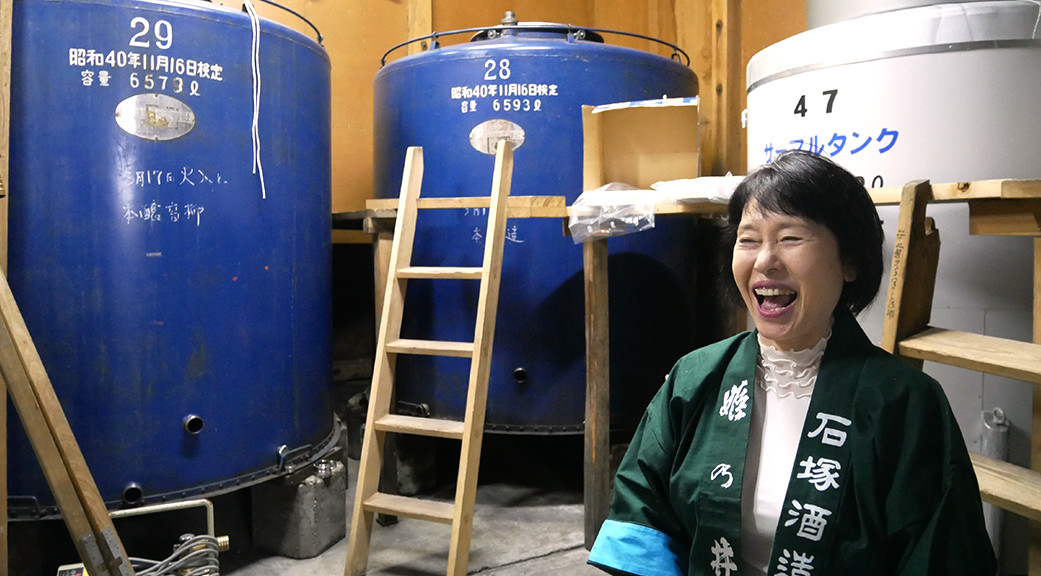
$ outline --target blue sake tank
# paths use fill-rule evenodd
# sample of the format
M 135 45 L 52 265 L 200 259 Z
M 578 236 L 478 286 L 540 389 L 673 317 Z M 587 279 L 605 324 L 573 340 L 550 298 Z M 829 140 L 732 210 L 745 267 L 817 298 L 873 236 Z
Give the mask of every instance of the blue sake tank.
M 693 72 L 677 59 L 605 43 L 600 31 L 555 24 L 518 24 L 505 21 L 503 26 L 445 34 L 477 32 L 471 41 L 441 47 L 436 36 L 431 50 L 400 58 L 383 66 L 375 76 L 375 194 L 379 197 L 398 197 L 406 147 L 423 146 L 425 167 L 422 196 L 487 196 L 491 185 L 494 141 L 508 135 L 516 147 L 511 195 L 564 195 L 570 205 L 582 191 L 583 137 L 581 106 L 697 95 L 698 83 Z M 547 434 L 581 433 L 585 398 L 585 356 L 582 248 L 564 235 L 561 219 L 509 219 L 487 406 L 486 429 L 497 432 Z M 694 333 L 692 230 L 688 221 L 659 218 L 655 231 L 610 240 L 612 412 L 617 425 L 637 419 L 674 361 L 690 348 Z M 404 338 L 469 341 L 473 339 L 477 283 L 411 280 L 408 287 L 402 332 Z M 400 356 L 396 372 L 399 410 L 461 420 L 465 407 L 469 360 L 454 358 Z M 486 210 L 428 210 L 419 216 L 413 264 L 480 266 Z
M 226 491 L 284 473 L 286 466 L 322 455 L 335 436 L 330 399 L 330 64 L 324 48 L 306 36 L 271 21 L 259 20 L 259 143 L 264 182 L 254 173 L 252 31 L 247 13 L 195 0 L 14 0 L 9 279 L 23 315 L 103 499 L 111 505 L 149 503 Z M 54 501 L 20 425 L 11 425 L 9 488 L 15 512 L 52 512 Z

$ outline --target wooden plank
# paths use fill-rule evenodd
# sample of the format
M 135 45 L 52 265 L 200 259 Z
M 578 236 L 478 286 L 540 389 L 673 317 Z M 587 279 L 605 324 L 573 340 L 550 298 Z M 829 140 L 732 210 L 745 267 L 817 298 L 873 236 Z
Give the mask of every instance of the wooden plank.
M 100 548 L 102 556 L 111 574 L 133 574 L 125 550 L 116 533 L 96 485 L 84 459 L 27 328 L 6 279 L 0 274 L 0 311 L 30 385 L 75 489 Z M 94 572 L 102 575 L 106 572 Z
M 37 459 L 54 496 L 81 560 L 92 574 L 110 574 L 102 558 L 98 544 L 81 502 L 33 391 L 6 326 L 0 321 L 0 375 L 8 387 L 12 400 Z
M 481 279 L 482 268 L 478 267 L 408 267 L 398 271 L 397 278 L 414 279 Z
M 936 328 L 928 328 L 899 342 L 899 355 L 955 366 L 986 373 L 1041 384 L 1041 345 L 970 333 Z
M 495 166 L 493 171 L 490 204 L 482 265 L 482 282 L 479 290 L 474 339 L 474 355 L 471 362 L 458 477 L 447 572 L 448 576 L 466 576 L 473 525 L 473 515 L 478 479 L 480 457 L 485 421 L 486 405 L 497 316 L 508 209 L 508 197 L 511 189 L 513 170 L 513 147 L 510 141 L 502 140 L 497 143 Z
M 0 376 L 0 576 L 8 576 L 9 572 L 8 553 L 8 544 L 9 540 L 8 529 L 8 516 L 7 509 L 8 505 L 7 456 L 7 431 L 8 427 L 7 412 L 7 379 Z
M 586 389 L 584 435 L 584 542 L 586 549 L 590 549 L 609 511 L 610 493 L 610 414 L 609 403 L 610 397 L 608 287 L 608 244 L 606 239 L 592 239 L 583 243 L 583 277 L 585 298 L 586 374 Z M 583 190 L 593 190 L 605 184 L 603 125 L 601 116 L 593 113 L 593 106 L 583 106 L 584 145 L 583 156 Z
M 389 413 L 393 395 L 393 373 L 396 356 L 387 352 L 387 343 L 399 339 L 407 283 L 396 281 L 396 270 L 409 266 L 415 237 L 417 205 L 424 169 L 422 148 L 409 147 L 406 154 L 392 247 L 387 265 L 386 287 L 380 309 L 377 344 L 366 422 L 375 422 Z M 345 576 L 361 576 L 366 570 L 373 526 L 374 514 L 363 505 L 366 500 L 377 493 L 382 465 L 385 433 L 376 430 L 375 426 L 365 426 L 363 444 L 356 487 L 356 495 L 344 572 Z M 376 267 L 381 266 L 378 254 Z
M 1035 238 L 1033 242 L 1033 335 L 1032 339 L 1035 344 L 1041 345 L 1041 238 Z M 1041 384 L 1034 384 L 1032 398 L 1031 457 L 1031 469 L 1041 474 Z M 1035 521 L 1030 523 L 1030 534 L 1028 546 L 1028 563 L 1030 576 L 1041 576 L 1041 522 Z
M 550 217 L 554 218 L 567 216 L 566 200 L 564 196 L 510 196 L 508 200 L 508 218 L 545 217 Z M 488 208 L 490 204 L 489 197 L 420 198 L 418 205 L 418 209 L 447 209 Z M 371 210 L 381 211 L 394 208 L 394 199 L 371 199 L 366 201 L 366 207 Z
M 610 480 L 610 402 L 608 282 L 608 244 L 606 239 L 595 239 L 583 243 L 583 258 L 585 297 L 586 369 L 585 433 L 584 462 L 584 507 L 585 547 L 590 549 L 608 513 L 611 499 Z
M 1041 180 L 996 179 L 992 180 L 932 184 L 933 192 L 933 198 L 930 202 L 964 202 L 972 200 L 991 199 L 1022 199 L 1041 198 Z M 868 191 L 876 205 L 890 205 L 899 204 L 903 187 L 885 187 L 883 188 L 869 188 Z
M 9 152 L 12 46 L 13 14 L 13 0 L 0 0 L 0 270 L 6 275 L 7 269 L 8 206 L 9 182 Z M 3 558 L 8 558 L 4 553 Z M 7 564 L 4 560 L 1 564 Z M 0 576 L 4 576 L 1 570 Z M 0 570 L 4 569 L 1 565 Z
M 976 235 L 990 235 L 1041 236 L 1041 199 L 996 199 L 994 200 L 978 200 L 969 202 L 969 214 L 970 233 Z
M 388 231 L 381 231 L 375 235 L 373 246 L 374 287 L 375 311 L 375 330 L 378 335 L 381 326 L 383 306 L 386 294 L 387 279 L 389 275 L 391 257 L 393 246 L 393 228 Z
M 474 354 L 475 344 L 468 342 L 442 341 L 407 339 L 399 339 L 386 343 L 385 350 L 390 353 L 401 354 L 426 355 L 456 357 L 472 357 Z
M 926 207 L 930 199 L 930 185 L 926 180 L 908 183 L 903 190 L 895 238 L 884 320 L 881 348 L 896 354 L 896 344 L 905 338 L 922 330 L 928 323 L 930 317 L 939 251 L 939 235 L 933 227 L 931 219 L 925 217 Z
M 605 180 L 603 132 L 603 117 L 593 113 L 594 107 L 587 105 L 582 106 L 584 140 L 583 145 L 583 190 L 594 190 L 606 184 Z
M 741 152 L 741 139 L 744 134 L 741 124 L 742 98 L 746 91 L 744 79 L 745 64 L 741 56 L 741 0 L 712 0 L 712 11 L 716 34 L 713 49 L 713 86 L 701 87 L 700 92 L 704 92 L 706 88 L 713 90 L 718 98 L 714 120 L 716 127 L 717 149 L 716 161 L 709 165 L 710 175 L 724 175 L 728 172 L 740 173 L 745 159 Z
M 970 455 L 980 488 L 980 492 L 983 500 L 1015 513 L 1026 517 L 1036 522 L 1041 520 L 1041 473 L 1029 469 L 974 453 Z
M 376 421 L 375 425 L 378 431 L 454 439 L 461 439 L 463 433 L 464 423 L 459 421 L 417 417 L 391 414 L 383 417 Z
M 401 516 L 434 522 L 450 524 L 452 520 L 453 502 L 444 502 L 379 493 L 375 493 L 364 501 L 362 505 L 368 513 L 380 513 Z
M 416 38 L 429 35 L 433 32 L 432 23 L 432 0 L 408 0 L 407 9 L 407 16 L 408 38 Z M 429 49 L 429 41 L 425 40 L 424 41 L 413 43 L 408 46 L 408 54 L 414 54 L 425 51 Z

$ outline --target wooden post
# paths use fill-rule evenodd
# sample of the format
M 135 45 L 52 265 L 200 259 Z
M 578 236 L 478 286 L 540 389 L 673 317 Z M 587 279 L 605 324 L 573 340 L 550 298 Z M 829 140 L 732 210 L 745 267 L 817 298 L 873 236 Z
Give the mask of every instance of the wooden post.
M 714 116 L 717 155 L 710 167 L 710 175 L 723 175 L 730 171 L 738 173 L 742 164 L 741 141 L 743 132 L 741 128 L 742 98 L 745 90 L 744 81 L 744 64 L 741 57 L 741 0 L 712 0 L 712 11 L 715 33 L 715 41 L 713 49 L 713 75 L 711 85 L 700 88 L 701 93 L 711 89 L 716 97 Z
M 1034 238 L 1033 276 L 1033 342 L 1041 345 L 1041 238 Z M 1031 469 L 1041 472 L 1041 385 L 1033 384 L 1033 413 L 1031 452 Z M 1041 522 L 1031 522 L 1028 555 L 1028 576 L 1041 576 Z
M 585 547 L 590 549 L 609 511 L 611 497 L 610 482 L 610 392 L 609 347 L 608 270 L 607 239 L 590 239 L 583 244 L 585 299 L 586 375 L 584 503 L 585 523 Z
M 432 0 L 408 0 L 407 9 L 407 15 L 408 37 L 410 39 L 428 35 L 432 33 Z M 410 55 L 425 51 L 429 49 L 429 41 L 425 40 L 421 42 L 408 45 L 408 54 Z
M 7 272 L 7 202 L 6 197 L 9 178 L 9 138 L 10 92 L 12 36 L 13 16 L 13 0 L 0 0 L 0 271 Z M 0 576 L 8 576 L 8 529 L 7 506 L 8 497 L 7 480 L 7 417 L 6 382 L 0 379 Z
M 60 491 L 70 490 L 72 494 L 66 498 L 70 510 L 81 509 L 86 517 L 87 529 L 74 528 L 66 515 L 66 522 L 74 536 L 81 540 L 76 544 L 85 546 L 80 553 L 90 573 L 102 576 L 109 574 L 123 576 L 133 574 L 124 548 L 117 534 L 56 395 L 5 277 L 0 274 L 0 318 L 4 327 L 0 338 L 11 341 L 10 350 L 3 352 L 2 360 L 3 377 L 8 386 L 44 471 L 48 471 L 46 460 L 53 460 L 52 456 L 43 456 L 36 446 L 42 446 L 46 455 L 51 444 L 56 448 L 58 459 L 47 478 L 57 499 Z M 31 427 L 27 420 L 41 419 L 44 425 Z M 100 556 L 91 553 L 95 549 L 100 550 Z
M 712 0 L 708 2 L 697 0 L 676 0 L 674 9 L 677 26 L 677 42 L 691 56 L 691 67 L 698 76 L 701 115 L 700 128 L 702 175 L 724 175 L 728 170 L 737 173 L 743 172 L 741 145 L 743 132 L 740 127 L 741 101 L 744 93 L 741 42 L 741 2 L 737 0 Z
M 9 192 L 9 141 L 10 119 L 10 97 L 13 15 L 13 0 L 0 0 L 0 270 L 6 275 L 7 269 L 8 194 Z

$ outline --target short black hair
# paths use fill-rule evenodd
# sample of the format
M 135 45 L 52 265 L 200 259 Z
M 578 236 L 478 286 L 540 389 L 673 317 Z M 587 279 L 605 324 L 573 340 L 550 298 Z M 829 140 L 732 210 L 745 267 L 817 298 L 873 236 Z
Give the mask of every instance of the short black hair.
M 723 237 L 727 268 L 732 260 L 738 226 L 746 206 L 754 200 L 761 211 L 803 217 L 828 228 L 837 238 L 840 259 L 856 271 L 856 279 L 845 283 L 836 309 L 845 308 L 856 315 L 868 306 L 878 293 L 883 273 L 883 232 L 876 208 L 864 185 L 848 171 L 824 156 L 804 151 L 793 150 L 782 153 L 771 162 L 753 169 L 736 188 L 729 202 L 727 228 Z M 724 276 L 730 279 L 728 290 L 733 297 L 737 290 L 731 271 Z

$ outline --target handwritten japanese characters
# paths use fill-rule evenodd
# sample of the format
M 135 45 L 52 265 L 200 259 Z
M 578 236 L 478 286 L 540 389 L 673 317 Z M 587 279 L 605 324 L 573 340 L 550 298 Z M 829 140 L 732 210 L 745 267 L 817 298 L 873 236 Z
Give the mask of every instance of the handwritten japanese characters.
M 197 188 L 201 191 L 211 192 L 229 183 L 218 170 L 208 169 L 204 170 L 198 167 L 183 166 L 175 170 L 154 169 L 129 171 L 123 177 L 125 190 L 149 190 L 154 195 L 150 200 L 123 202 L 121 215 L 128 225 L 139 222 L 201 225 L 202 217 L 207 208 L 196 199 L 183 197 L 183 193 Z

